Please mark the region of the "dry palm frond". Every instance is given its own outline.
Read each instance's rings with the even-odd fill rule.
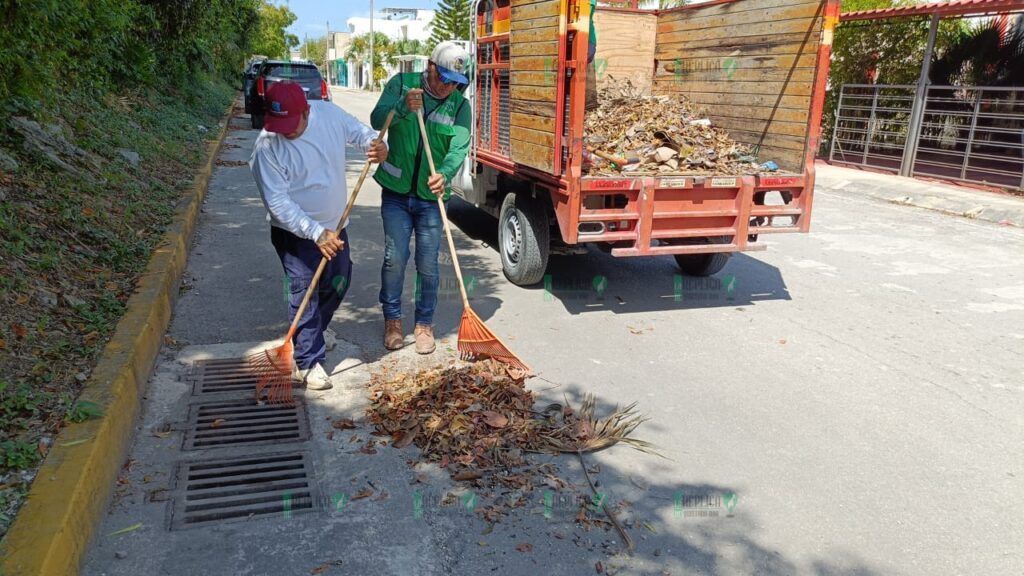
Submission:
[[[625,443],[642,452],[661,456],[652,443],[630,437],[637,427],[649,419],[636,412],[636,402],[623,408],[615,407],[611,414],[604,418],[595,417],[596,400],[593,394],[587,394],[578,411],[574,413],[571,408],[563,411],[565,423],[562,427],[539,434],[541,441],[536,448],[542,451],[551,451],[568,453],[591,452],[607,448],[621,442]]]

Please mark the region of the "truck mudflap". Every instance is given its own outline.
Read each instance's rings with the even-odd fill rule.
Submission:
[[[802,175],[693,176],[609,177],[587,177],[580,180],[579,206],[563,202],[558,220],[563,237],[568,243],[604,242],[612,245],[611,255],[620,257],[765,250],[766,246],[756,241],[761,234],[808,232],[814,172],[809,171]]]

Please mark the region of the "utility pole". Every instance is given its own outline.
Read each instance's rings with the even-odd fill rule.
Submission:
[[[374,0],[370,0],[370,65],[370,88],[372,92],[374,88],[374,9]]]
[[[325,41],[324,67],[326,74],[328,86],[331,84],[330,58],[329,53],[333,41],[330,30],[329,19],[326,23],[326,29],[327,35]]]
[[[933,14],[930,21],[929,32],[924,56],[917,84],[910,118],[908,124],[908,129],[903,156],[901,162],[900,175],[909,177],[913,175],[913,167],[919,142],[923,122],[924,112],[927,103],[926,99],[929,80],[930,67],[940,20],[940,14]]]

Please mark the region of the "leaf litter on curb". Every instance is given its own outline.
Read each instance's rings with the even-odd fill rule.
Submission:
[[[419,449],[418,461],[436,463],[458,481],[474,482],[478,485],[529,492],[536,487],[559,489],[573,485],[553,476],[553,463],[531,466],[527,459],[527,453],[570,453],[578,455],[606,448],[621,442],[646,453],[657,454],[651,444],[631,436],[645,418],[636,411],[636,403],[614,410],[603,418],[596,415],[596,398],[588,393],[578,409],[555,403],[536,410],[534,393],[526,389],[524,376],[500,363],[487,360],[424,371],[415,374],[382,372],[371,376],[368,420],[378,434],[392,436],[392,446],[399,448],[415,444]],[[477,506],[475,510],[489,524],[498,520],[506,513],[501,505]],[[584,526],[601,523],[585,517],[581,522]],[[524,498],[509,507],[525,506]]]

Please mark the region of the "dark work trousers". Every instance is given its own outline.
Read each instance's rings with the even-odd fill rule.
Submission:
[[[299,369],[308,369],[326,360],[326,351],[323,333],[342,301],[351,283],[351,268],[350,249],[346,229],[339,236],[344,243],[343,250],[329,260],[306,309],[302,316],[293,340],[295,362]],[[271,239],[281,261],[285,275],[285,292],[289,306],[289,325],[302,301],[323,255],[314,241],[298,237],[285,230],[271,226]]]

